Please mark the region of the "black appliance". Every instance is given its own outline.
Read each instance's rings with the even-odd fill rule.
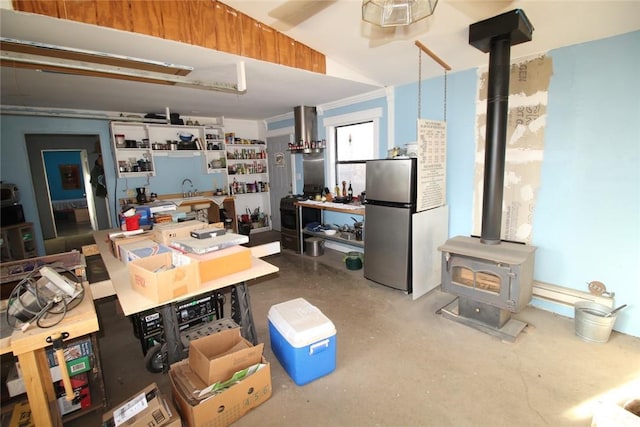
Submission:
[[[0,213],[0,225],[3,227],[18,224],[25,222],[25,218],[22,204],[13,204],[15,205],[6,206],[2,207]]]
[[[304,251],[300,239],[301,226],[303,228],[308,224],[312,222],[321,222],[321,211],[317,209],[302,208],[302,218],[299,217],[299,209],[295,204],[297,201],[308,200],[310,196],[298,195],[290,195],[281,199],[280,204],[281,232],[281,245],[283,248],[293,250],[300,254]]]

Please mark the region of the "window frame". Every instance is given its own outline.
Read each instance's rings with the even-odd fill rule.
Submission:
[[[325,166],[325,183],[331,187],[331,183],[336,183],[336,171],[338,163],[336,159],[337,155],[336,150],[336,127],[359,124],[365,122],[373,122],[373,153],[379,153],[380,139],[380,121],[383,113],[382,108],[375,108],[357,112],[334,116],[323,119],[323,125],[327,139],[326,150],[326,156],[327,162]],[[346,163],[357,163],[361,161],[350,161]]]

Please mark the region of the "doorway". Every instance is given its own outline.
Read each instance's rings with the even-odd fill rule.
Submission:
[[[47,190],[53,214],[55,233],[56,238],[89,233],[95,229],[95,215],[90,214],[89,200],[92,199],[90,191],[87,187],[90,183],[90,174],[88,166],[86,150],[42,150],[42,159],[45,172]]]
[[[46,254],[64,252],[75,249],[80,250],[82,245],[93,243],[91,231],[110,228],[110,220],[106,198],[95,199],[90,181],[90,171],[100,154],[100,141],[98,135],[55,134],[26,134],[25,140],[40,223]],[[80,197],[68,197],[73,201],[65,203],[66,197],[52,196],[49,189],[53,177],[61,181],[67,179],[66,187],[77,187],[77,182],[80,181]],[[49,171],[45,168],[45,153],[68,156],[66,160],[58,164]],[[85,210],[78,199],[82,198],[87,210]],[[56,215],[59,220],[56,225]]]
[[[290,134],[286,134],[267,138],[268,156],[268,164],[270,188],[271,223],[274,230],[281,231],[280,202],[281,199],[292,193],[292,182],[291,155],[288,149],[288,145],[290,141]]]

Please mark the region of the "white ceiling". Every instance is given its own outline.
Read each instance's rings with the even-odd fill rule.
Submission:
[[[414,43],[418,39],[451,67],[454,72],[488,64],[488,56],[468,44],[468,28],[470,24],[516,8],[522,8],[534,27],[533,41],[512,47],[511,59],[546,52],[555,48],[640,30],[640,1],[552,1],[536,0],[491,2],[440,0],[434,15],[411,26],[389,31],[361,22],[361,0],[326,1],[324,9],[295,26],[270,16],[279,5],[292,12],[304,12],[313,2],[294,0],[226,0],[226,4],[285,33],[289,36],[325,54],[327,58],[327,76],[227,54],[190,45],[79,23],[1,9],[0,34],[6,37],[185,65],[195,67],[188,79],[236,84],[236,63],[245,61],[247,90],[243,95],[92,77],[83,77],[3,67],[1,71],[1,106],[40,107],[132,113],[165,113],[167,108],[186,117],[224,116],[241,119],[267,119],[291,112],[295,105],[319,105],[366,93],[382,87],[406,84],[418,80],[418,49]],[[422,55],[422,79],[443,74],[441,66]],[[6,0],[0,0],[0,7],[11,7]]]

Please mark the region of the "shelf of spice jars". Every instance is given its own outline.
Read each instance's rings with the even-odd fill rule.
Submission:
[[[269,185],[267,181],[261,179],[261,177],[251,176],[257,174],[247,174],[240,177],[234,177],[232,182],[229,183],[230,194],[235,195],[260,194],[269,192]],[[250,178],[256,178],[252,181]]]

